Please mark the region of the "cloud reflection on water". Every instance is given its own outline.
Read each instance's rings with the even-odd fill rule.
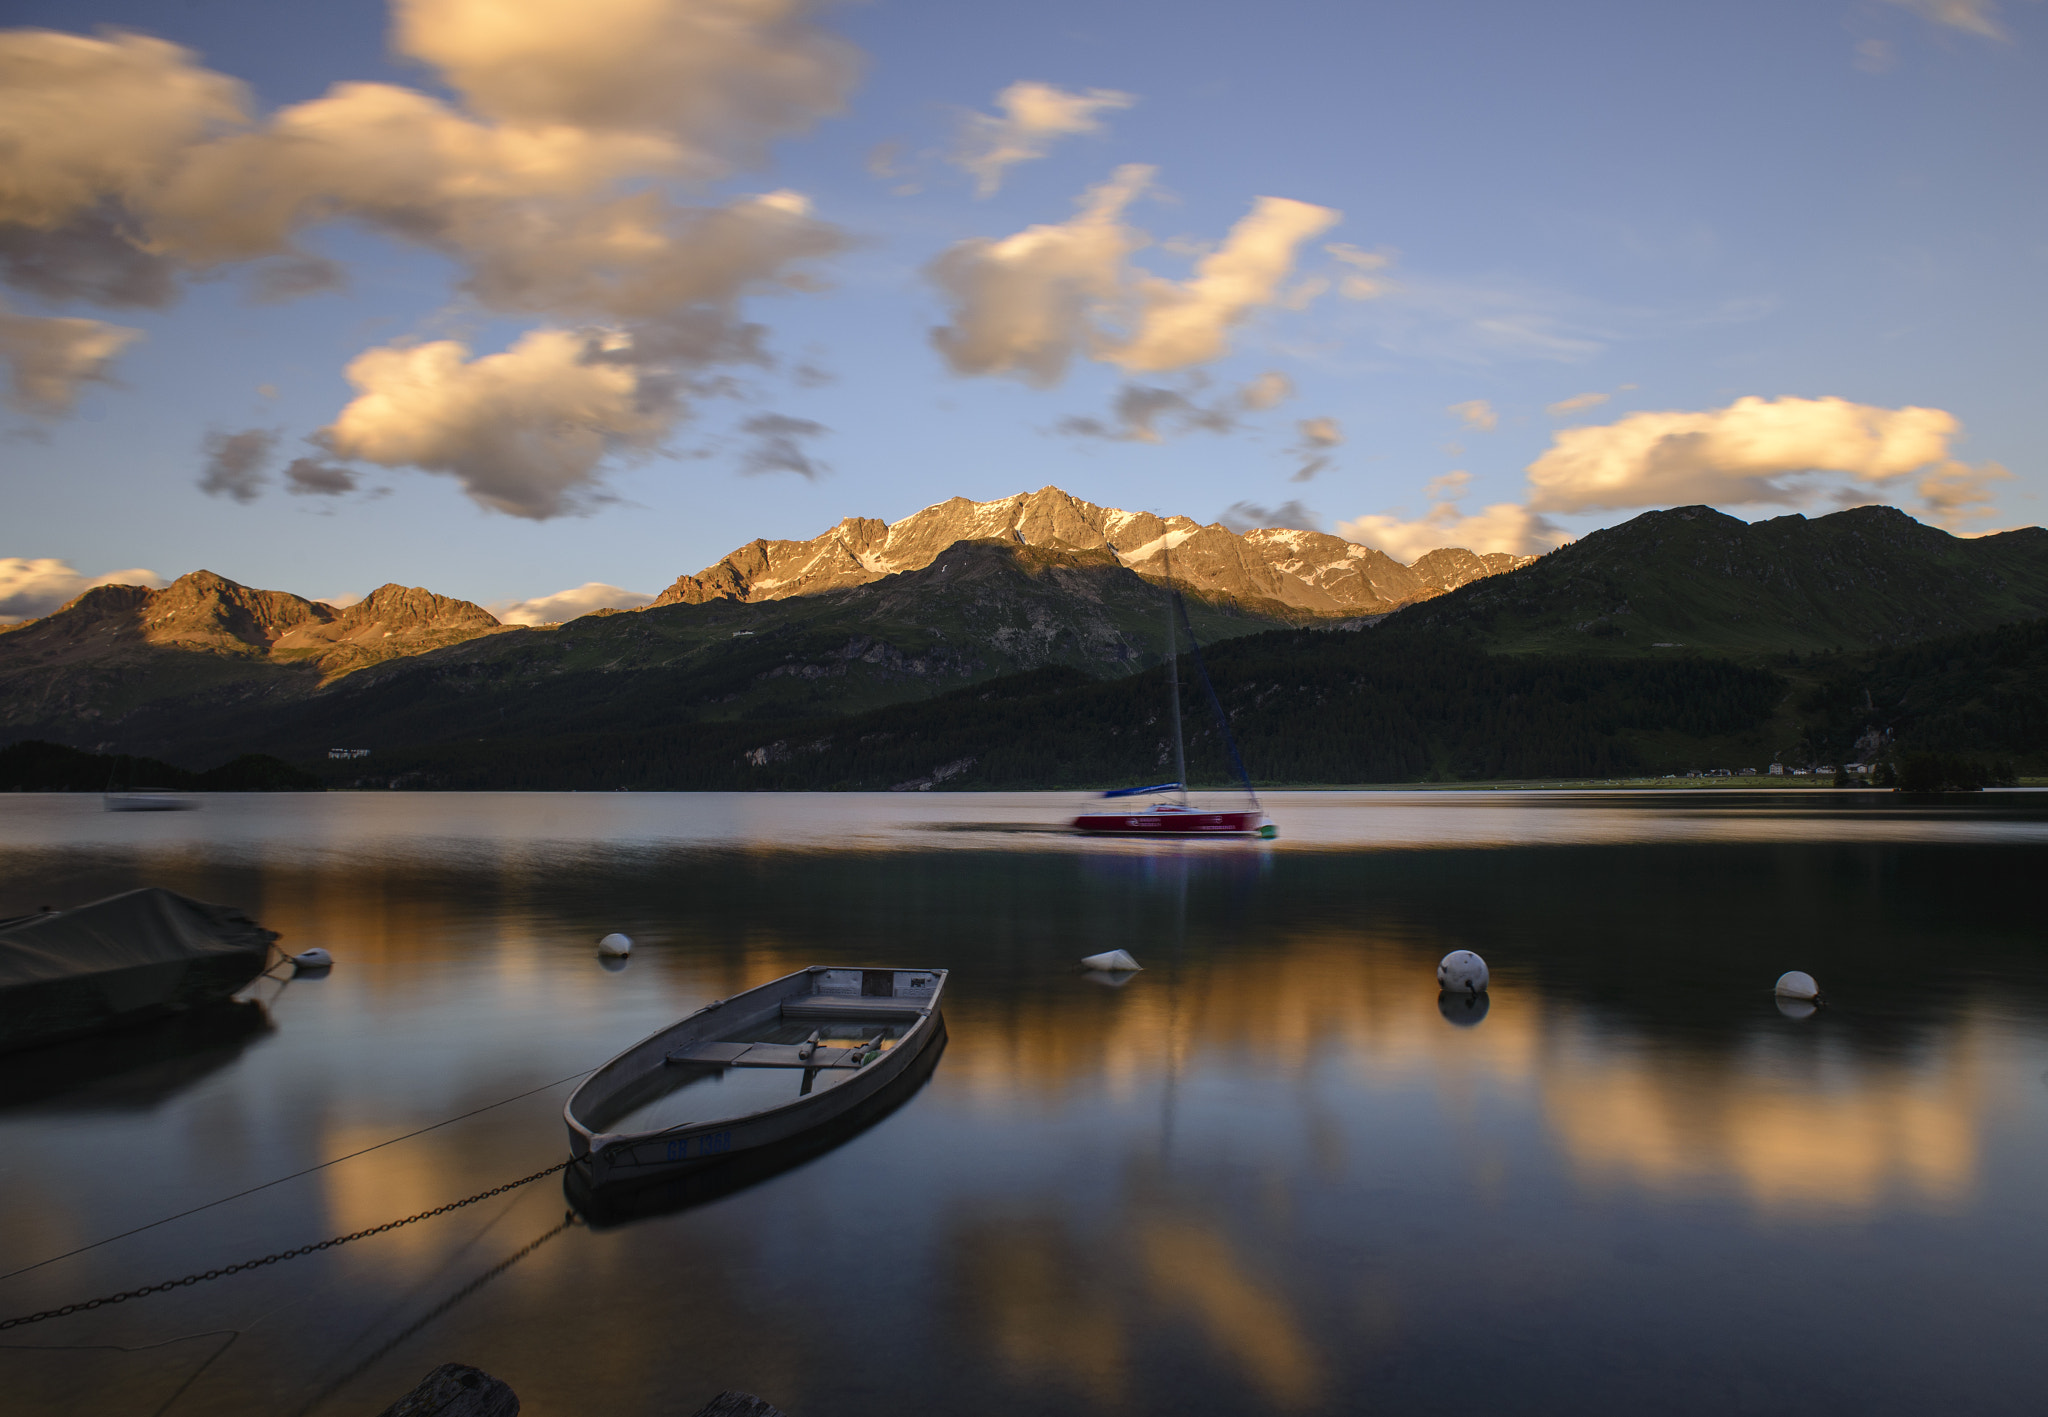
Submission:
[[[1942,823],[1884,816],[1832,825],[1785,813],[1745,827],[1730,813],[1455,803],[1316,805],[1306,825],[1411,845],[1443,826],[1459,844],[1438,852],[994,844],[910,825],[964,804],[789,800],[711,803],[691,827],[745,818],[747,846],[658,837],[679,804],[617,798],[433,800],[392,796],[210,803],[215,838],[27,800],[0,827],[0,893],[105,893],[144,878],[247,907],[294,945],[335,949],[332,977],[287,985],[263,1044],[129,1118],[53,1103],[0,1116],[14,1170],[0,1179],[0,1248],[24,1262],[490,1103],[596,1062],[693,1007],[814,962],[898,961],[953,967],[948,1050],[929,1087],[880,1126],[811,1164],[691,1212],[551,1241],[336,1396],[370,1411],[446,1355],[506,1368],[534,1411],[642,1411],[748,1386],[790,1411],[1315,1410],[1346,1404],[1485,1411],[1527,1400],[1610,1412],[1680,1373],[1657,1335],[1689,1331],[1731,1351],[1767,1348],[1741,1298],[1765,1282],[1799,1324],[1792,1370],[1823,1349],[1856,1356],[1874,1391],[1928,1395],[1882,1338],[1933,1307],[1957,1316],[1956,1364],[2025,1325],[2023,1248],[2041,1233],[2022,1205],[2040,1112],[2007,1105],[2040,1071],[2043,978],[2017,851],[1913,843]],[[262,1412],[343,1372],[560,1219],[561,1195],[539,1187],[363,1244],[157,1302],[168,1333],[259,1314],[266,1343],[238,1346],[206,1381],[214,1410]],[[68,1300],[395,1218],[525,1174],[559,1156],[561,1091],[533,1097],[33,1276],[21,1306]],[[1433,966],[1454,947],[1486,954],[1496,982],[1485,1019],[1455,1028],[1439,1013]],[[767,837],[869,820],[901,850],[769,850]],[[1806,1021],[1780,1015],[1768,984],[1788,963],[1815,970],[1841,1001]],[[1118,990],[1083,977],[1081,956],[1126,945],[1147,967]],[[149,1181],[105,1166],[55,1180],[38,1156],[150,1157]],[[1468,1322],[1488,1335],[1466,1391],[1438,1401]],[[636,937],[632,969],[608,975],[590,953],[606,929]],[[1601,846],[1494,849],[1548,831]],[[1692,1412],[1733,1396],[1691,1393]]]

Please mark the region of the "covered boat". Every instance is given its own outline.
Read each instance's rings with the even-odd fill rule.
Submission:
[[[132,891],[74,908],[0,921],[0,1052],[46,1044],[126,1025],[232,996],[265,969],[276,936],[235,908],[200,901],[153,886]]]
[[[813,966],[707,1006],[619,1054],[582,1083],[565,1106],[575,1189],[587,1191],[657,1182],[755,1148],[779,1147],[855,1112],[913,1073],[913,1063],[941,1034],[940,1006],[947,970]]]

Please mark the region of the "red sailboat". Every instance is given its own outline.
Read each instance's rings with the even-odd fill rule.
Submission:
[[[1077,831],[1094,834],[1187,836],[1250,835],[1271,839],[1277,834],[1252,787],[1220,703],[1211,684],[1182,601],[1169,580],[1168,633],[1166,662],[1175,781],[1103,792],[1102,801],[1154,797],[1149,803],[1101,807],[1077,816],[1072,824]],[[1178,676],[1177,620],[1186,626],[1193,660],[1216,718],[1218,727],[1248,804],[1238,809],[1219,810],[1191,805],[1187,791]]]

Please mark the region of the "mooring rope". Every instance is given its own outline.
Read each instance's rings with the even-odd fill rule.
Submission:
[[[0,1321],[1,1331],[107,1307],[255,1269],[326,1250],[436,1217],[505,1193],[564,1170],[571,1162],[568,1158],[545,1169],[454,1202],[370,1228],[261,1257],[110,1295]]]
[[[386,1140],[330,1160],[101,1239],[0,1275],[1,1282],[59,1261],[227,1203],[441,1128],[575,1080],[595,1070],[588,1068],[568,1076],[473,1110]]]

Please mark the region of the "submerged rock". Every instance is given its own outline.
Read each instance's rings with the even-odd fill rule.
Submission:
[[[380,1417],[517,1417],[521,1403],[509,1385],[472,1366],[450,1362],[433,1370],[411,1391],[384,1410]]]
[[[719,1394],[692,1415],[692,1417],[786,1417],[783,1413],[765,1400],[750,1394],[729,1389]]]

